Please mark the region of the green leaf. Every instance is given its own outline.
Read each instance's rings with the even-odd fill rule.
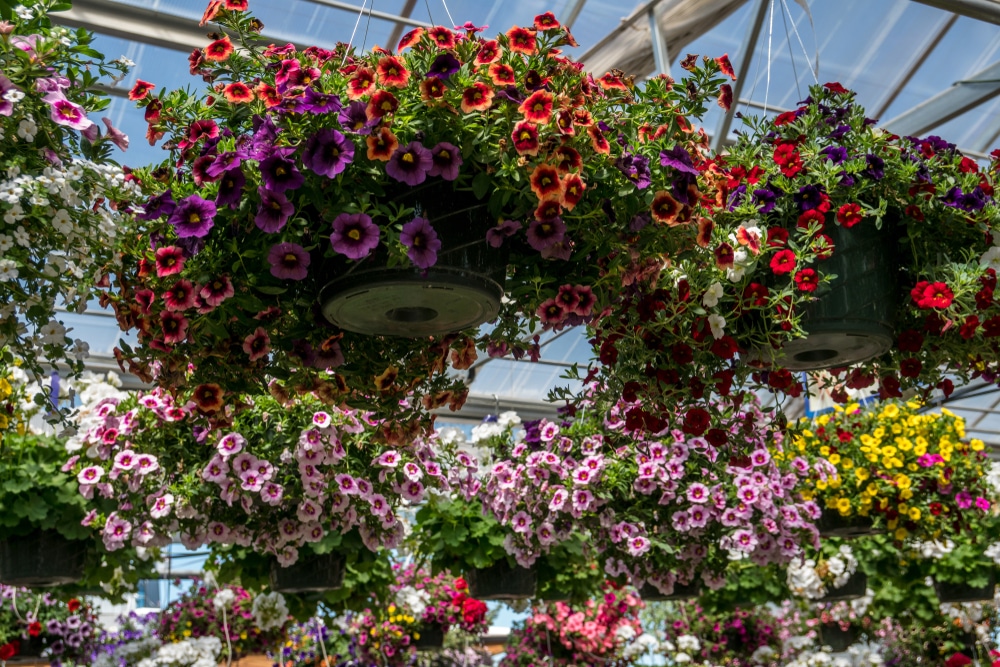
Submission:
[[[264,294],[273,295],[279,295],[283,294],[287,292],[287,288],[283,287],[275,286],[256,286],[255,290]]]
[[[484,199],[492,186],[493,186],[493,180],[491,175],[486,172],[479,172],[473,180],[472,184],[473,192],[477,198]]]

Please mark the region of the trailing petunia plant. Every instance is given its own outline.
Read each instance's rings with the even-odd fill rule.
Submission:
[[[98,620],[91,605],[73,597],[61,598],[50,593],[33,592],[27,589],[0,585],[0,662],[20,660],[43,659],[54,667],[65,665],[86,664],[97,643]]]
[[[0,173],[0,343],[8,347],[23,361],[25,369],[40,383],[49,364],[58,364],[71,373],[81,373],[89,347],[66,326],[62,312],[84,312],[114,265],[113,241],[122,218],[120,209],[138,193],[127,173],[112,160],[115,146],[125,151],[129,139],[99,114],[111,101],[97,84],[122,79],[132,64],[124,57],[109,62],[92,47],[93,35],[83,29],[74,30],[53,26],[48,13],[69,8],[71,3],[54,0],[24,0],[0,27]]]
[[[140,80],[129,94],[144,110],[150,142],[163,141],[171,156],[159,167],[135,171],[149,195],[119,244],[127,259],[112,295],[122,328],[139,332],[140,347],[119,352],[132,369],[182,392],[247,390],[272,374],[298,385],[333,376],[338,397],[353,405],[399,409],[399,399],[412,391],[434,405],[461,404],[464,389],[445,368],[467,368],[476,354],[473,325],[499,317],[497,326],[477,342],[492,355],[538,355],[538,345],[523,333],[534,325],[555,328],[591,321],[620,286],[620,276],[636,255],[653,258],[692,241],[698,229],[692,213],[700,196],[689,150],[708,141],[692,124],[721,89],[720,64],[709,58],[682,83],[663,76],[639,86],[621,72],[593,76],[560,52],[575,40],[550,12],[488,40],[477,27],[416,29],[403,37],[395,53],[380,48],[364,54],[342,43],[332,50],[261,44],[260,22],[246,11],[248,2],[212,2],[204,17],[230,31],[190,56],[191,72],[210,84],[206,92],[162,91]],[[339,307],[340,286],[363,282],[384,269],[430,281],[449,271],[484,275],[492,296],[478,320],[454,324],[462,333],[421,338],[422,325],[456,304],[446,297],[424,304],[370,301],[372,311],[355,314],[393,319],[395,333],[417,337],[371,336]]]

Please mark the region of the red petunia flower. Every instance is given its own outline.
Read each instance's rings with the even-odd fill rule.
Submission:
[[[724,54],[723,56],[715,58],[715,61],[720,68],[720,71],[727,76],[729,76],[735,82],[737,78],[731,63],[728,57],[728,54]]]
[[[397,52],[401,52],[410,47],[418,43],[425,30],[424,28],[418,27],[403,35],[397,47]]]
[[[526,120],[538,124],[543,124],[548,122],[551,116],[553,104],[553,94],[541,89],[536,91],[526,98],[519,108],[524,115]]]
[[[774,119],[773,124],[778,127],[788,124],[796,120],[797,116],[795,111],[788,111],[780,114]]]
[[[562,207],[559,199],[548,199],[540,202],[534,213],[535,220],[549,221],[559,217],[562,211]]]
[[[836,82],[832,82],[822,85],[830,92],[836,94],[845,94],[850,92],[840,84]]]
[[[282,101],[282,97],[272,85],[262,82],[253,88],[258,98],[264,102],[266,107],[271,108],[279,105]]]
[[[537,30],[542,31],[557,29],[561,27],[561,25],[551,11],[539,15],[534,18],[534,25]]]
[[[528,155],[533,156],[538,154],[539,147],[538,130],[536,126],[532,123],[527,121],[523,121],[516,124],[511,136],[515,149],[519,155]]]
[[[367,152],[368,159],[386,162],[390,159],[398,147],[399,143],[395,135],[386,127],[382,127],[377,133],[374,133],[366,138]]]
[[[184,316],[179,313],[170,311],[164,311],[160,313],[160,322],[164,343],[179,343],[184,340],[187,334],[188,321]]]
[[[493,63],[500,58],[502,51],[497,40],[489,40],[481,43],[477,52],[474,58],[475,65],[487,65]]]
[[[516,82],[515,72],[511,66],[503,63],[494,63],[489,66],[488,73],[491,79],[495,85],[502,86],[514,85]]]
[[[725,270],[733,266],[735,255],[733,247],[728,242],[722,242],[717,246],[713,252],[717,268],[721,270]]]
[[[942,282],[935,282],[927,285],[922,294],[922,299],[918,304],[919,307],[927,309],[929,308],[940,309],[948,308],[952,303],[954,299],[954,294],[947,284]]]
[[[738,350],[738,345],[735,339],[727,334],[712,343],[710,350],[713,354],[722,359],[732,359],[736,354]]]
[[[512,27],[506,34],[508,41],[508,46],[511,51],[528,55],[533,55],[537,47],[535,32],[521,27]]]
[[[773,156],[773,160],[779,167],[781,173],[787,177],[792,178],[803,170],[803,165],[799,154],[794,145],[788,144],[781,144],[776,147]]]
[[[683,432],[689,435],[700,436],[707,430],[711,422],[710,414],[705,409],[698,407],[692,407],[686,413],[682,425]]]
[[[74,613],[81,607],[81,603],[79,599],[75,598],[71,598],[67,603],[67,607],[69,612]]]
[[[360,68],[354,72],[354,76],[348,82],[347,93],[350,100],[357,100],[369,94],[374,90],[375,84],[375,72],[368,68]]]
[[[586,129],[591,140],[592,147],[597,153],[606,154],[610,154],[610,145],[597,125],[593,125]]]
[[[138,79],[130,91],[128,95],[129,100],[134,101],[142,100],[155,88],[155,84]]]
[[[702,216],[698,221],[698,231],[696,237],[696,242],[699,247],[706,248],[710,245],[715,222],[710,218]]]
[[[745,287],[742,295],[743,307],[759,307],[766,306],[769,293],[768,287],[760,283],[753,282]]]
[[[366,108],[366,115],[369,120],[374,120],[385,116],[394,113],[398,107],[399,103],[398,99],[390,92],[386,90],[377,90],[371,97]]]
[[[562,136],[575,136],[575,128],[573,123],[572,114],[567,110],[560,110],[556,115],[556,126]]]
[[[652,217],[658,222],[672,226],[678,224],[678,220],[681,209],[681,205],[669,192],[661,190],[655,194],[651,207]]]
[[[578,108],[573,111],[573,120],[575,125],[585,127],[593,126],[593,121],[591,113],[586,108]]]
[[[807,229],[811,226],[818,225],[820,231],[823,230],[825,223],[825,217],[822,213],[815,209],[811,209],[800,214],[797,220],[797,227],[801,229]]]
[[[959,335],[966,340],[970,340],[976,336],[980,323],[979,316],[972,314],[966,317],[959,329]]]
[[[808,268],[797,271],[793,278],[798,290],[811,293],[815,291],[818,286],[818,276],[815,270]]]
[[[733,92],[731,86],[727,83],[720,86],[719,94],[717,100],[719,107],[728,112],[732,106],[733,98]]]
[[[598,79],[597,81],[604,90],[620,90],[624,91],[628,89],[619,77],[609,72]]]
[[[385,56],[379,60],[376,69],[379,82],[383,85],[389,87],[402,88],[406,86],[409,80],[410,73],[399,59],[394,56]]]
[[[254,99],[254,94],[250,87],[241,82],[233,82],[224,87],[223,93],[229,103],[233,104],[248,103]]]
[[[850,228],[862,221],[863,217],[862,211],[860,205],[856,203],[849,203],[841,206],[837,212],[837,220],[843,227]]]
[[[782,275],[787,274],[795,270],[796,264],[795,253],[788,249],[778,251],[770,261],[770,267],[776,275]]]
[[[234,47],[228,36],[224,37],[209,44],[204,50],[204,57],[208,60],[219,62],[225,61],[234,52]]]
[[[443,26],[437,26],[428,30],[428,34],[440,49],[447,50],[453,49],[456,43],[455,34],[449,29]]]
[[[225,0],[225,8],[230,11],[247,11],[249,3],[248,0]]]
[[[582,167],[582,158],[579,152],[569,146],[561,146],[554,151],[554,157],[556,158],[555,167],[563,174],[578,170]]]
[[[461,109],[464,113],[471,113],[474,111],[485,111],[491,107],[494,94],[493,89],[481,82],[476,82],[470,87],[465,89],[462,96]]]
[[[787,244],[789,236],[788,230],[780,227],[770,227],[767,231],[767,243],[768,247],[777,248],[783,247]]]
[[[446,91],[446,87],[443,80],[437,77],[428,77],[421,81],[420,85],[421,97],[424,101],[433,102],[442,100]]]
[[[41,634],[42,628],[42,624],[38,621],[29,622],[27,630],[30,637],[37,637]]]
[[[164,277],[182,272],[185,261],[185,256],[183,250],[176,246],[159,246],[156,251],[155,256],[156,272],[158,277]]]
[[[818,234],[813,240],[810,249],[817,255],[817,259],[822,260],[829,259],[833,254],[835,250],[835,247],[831,237],[825,234]]]
[[[562,183],[559,176],[558,170],[553,166],[546,164],[541,164],[536,166],[531,175],[529,180],[531,189],[535,193],[539,200],[543,200],[553,198],[560,198],[562,195]]]
[[[563,207],[568,211],[572,211],[582,198],[587,185],[578,174],[567,174],[563,180],[563,193],[561,202]]]
[[[924,221],[924,215],[918,205],[912,204],[908,204],[904,210],[904,214],[911,218],[918,221]]]
[[[199,23],[199,26],[203,26],[207,23],[215,19],[218,14],[224,6],[224,0],[210,0]]]

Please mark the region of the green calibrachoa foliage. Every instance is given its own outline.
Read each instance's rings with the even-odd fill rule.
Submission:
[[[480,502],[459,497],[433,496],[417,511],[413,540],[417,551],[429,559],[435,571],[446,569],[455,572],[464,572],[474,568],[486,568],[502,560],[508,560],[512,566],[514,561],[503,547],[506,533],[499,523],[492,516],[485,513]]]

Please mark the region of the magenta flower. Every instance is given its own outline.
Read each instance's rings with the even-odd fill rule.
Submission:
[[[334,251],[356,260],[366,258],[379,244],[380,229],[372,221],[371,217],[363,213],[350,214],[342,213],[333,220],[333,232],[330,237]]]
[[[339,174],[353,161],[354,153],[354,144],[338,131],[327,128],[319,131],[306,141],[302,154],[302,162],[305,167],[318,174],[333,178]]]
[[[84,108],[70,101],[61,92],[51,92],[42,99],[50,105],[50,118],[56,123],[80,131],[86,130],[94,125],[93,121],[88,120]]]
[[[308,267],[310,263],[310,257],[300,245],[286,242],[276,244],[270,249],[267,260],[271,265],[271,274],[279,279],[304,280],[308,274]]]
[[[437,252],[441,247],[441,243],[436,232],[427,220],[421,217],[417,217],[402,227],[400,237],[400,241],[408,248],[407,256],[414,265],[422,269],[428,269],[437,262]]]
[[[967,509],[971,507],[973,503],[972,496],[968,492],[963,490],[956,494],[955,499],[957,506],[961,509]]]
[[[257,190],[261,198],[259,208],[254,220],[256,226],[263,231],[269,233],[275,233],[281,230],[285,225],[290,216],[294,213],[294,206],[282,192],[274,191],[261,187]]]
[[[197,195],[191,195],[176,204],[167,222],[174,227],[178,237],[183,238],[201,238],[207,235],[214,225],[214,218],[217,211],[215,203],[206,200]]]
[[[107,129],[106,135],[110,141],[116,145],[122,152],[127,151],[129,144],[129,137],[113,126],[110,118],[106,117],[102,117],[102,121],[105,125]]]
[[[433,165],[432,153],[417,141],[412,141],[406,146],[398,147],[386,165],[386,173],[396,180],[414,186],[424,182]]]
[[[456,180],[459,174],[459,168],[463,163],[462,157],[458,148],[452,144],[447,142],[440,142],[430,150],[432,161],[432,166],[428,173],[429,176],[438,176],[447,181],[452,181]]]

